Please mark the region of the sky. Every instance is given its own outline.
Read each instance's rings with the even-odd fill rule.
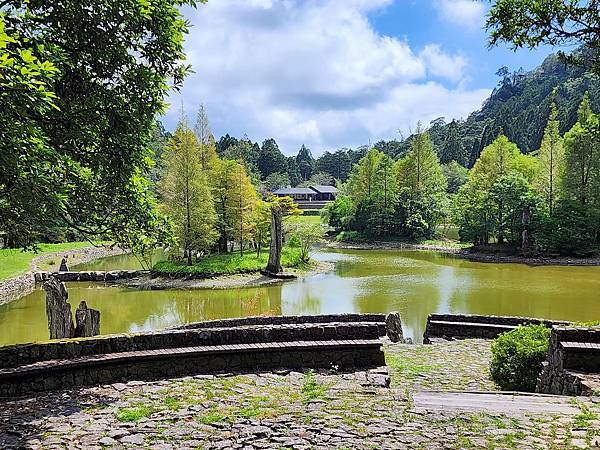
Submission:
[[[169,96],[169,109],[162,120],[167,129],[174,130],[183,107],[192,124],[200,103],[205,107],[216,139],[227,133],[236,137],[248,136],[251,140],[260,142],[273,136],[284,154],[293,155],[304,143],[316,157],[324,152],[407,136],[420,120],[425,126],[433,119],[443,117],[447,120],[464,118],[479,108],[498,82],[495,72],[501,67],[533,69],[551,52],[550,48],[514,52],[505,45],[488,50],[484,26],[489,0],[209,0],[195,9],[187,8],[182,11],[192,26],[185,44],[188,61],[195,71],[185,80],[182,90]]]

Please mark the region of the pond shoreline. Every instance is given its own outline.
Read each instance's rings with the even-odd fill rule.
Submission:
[[[53,259],[67,257],[71,255],[71,260],[75,259],[77,265],[87,263],[94,260],[126,253],[123,249],[117,248],[99,247],[92,246],[80,248],[76,250],[72,250],[48,253],[37,256],[31,261],[30,270],[18,276],[0,281],[0,305],[6,304],[16,300],[28,294],[34,290],[36,283],[34,274],[40,270],[39,266],[42,262]]]
[[[467,249],[439,246],[441,245],[416,244],[403,242],[387,241],[355,242],[353,243],[331,241],[327,243],[326,248],[336,249],[357,250],[423,250],[441,253],[475,262],[490,263],[508,263],[523,264],[531,266],[600,266],[600,256],[579,258],[566,256],[544,256],[540,255],[536,256],[528,257],[520,255],[511,255],[499,253],[490,253]]]
[[[202,278],[186,278],[184,274],[181,278],[176,278],[164,276],[147,276],[115,281],[119,285],[144,290],[155,290],[178,289],[184,290],[207,289],[215,289],[248,288],[259,287],[283,283],[287,281],[291,281],[329,272],[334,270],[335,264],[331,262],[319,262],[312,268],[305,271],[285,271],[296,276],[296,278],[285,279],[266,276],[259,272],[248,273],[244,274],[222,275],[216,275],[212,277]]]

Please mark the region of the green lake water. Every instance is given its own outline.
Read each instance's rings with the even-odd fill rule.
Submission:
[[[421,341],[428,313],[437,312],[513,315],[581,321],[600,320],[600,267],[575,267],[555,266],[533,267],[517,264],[496,264],[471,262],[434,252],[420,251],[402,251],[340,250],[316,253],[315,258],[336,263],[333,272],[268,287],[220,290],[181,290],[147,291],[89,283],[68,283],[71,304],[75,307],[83,299],[91,307],[101,311],[101,330],[102,334],[153,330],[199,320],[258,315],[289,315],[358,312],[363,313],[400,311],[405,334]],[[0,307],[0,345],[47,340],[44,294],[38,290],[19,300]],[[132,257],[124,255],[89,264],[78,269],[104,270],[135,268],[136,261]]]

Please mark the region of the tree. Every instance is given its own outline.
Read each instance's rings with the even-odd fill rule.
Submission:
[[[201,165],[204,171],[212,171],[215,167],[217,158],[218,158],[214,137],[212,133],[207,115],[203,104],[201,104],[197,114],[196,122],[194,126],[194,131],[198,140]]]
[[[224,135],[226,136],[222,136],[216,144],[216,146],[217,152],[219,156],[224,157],[226,153],[226,152],[229,148],[230,147],[238,143],[238,140],[234,137],[232,137],[228,134]],[[236,159],[238,158],[233,158]]]
[[[301,172],[298,166],[296,157],[291,156],[286,159],[287,161],[287,173],[290,186],[296,186],[301,182],[302,178]]]
[[[333,184],[334,180],[329,173],[321,172],[317,172],[312,175],[310,179],[306,181],[299,184],[298,186],[303,187],[323,185],[328,186]]]
[[[206,174],[203,170],[199,150],[199,144],[194,134],[184,122],[180,122],[173,136],[169,141],[164,153],[165,175],[161,190],[164,201],[163,208],[173,218],[178,242],[187,258],[187,264],[192,265],[193,252],[205,252],[209,250],[216,240],[217,234],[214,227],[217,219]]]
[[[1,88],[0,123],[2,130],[0,173],[0,230],[10,229],[14,244],[28,245],[36,238],[35,231],[57,222],[67,225],[86,235],[101,235],[117,239],[126,231],[132,238],[137,230],[125,229],[125,222],[157,226],[156,210],[144,209],[151,205],[152,189],[140,179],[148,176],[150,169],[148,148],[156,115],[164,110],[164,97],[170,89],[180,87],[189,66],[183,65],[183,37],[189,27],[177,8],[183,4],[195,6],[195,0],[158,0],[151,2],[105,2],[64,0],[60,2],[7,0],[1,3],[3,55],[17,54],[27,70],[20,71],[21,61],[11,68],[6,68],[7,58],[1,63],[2,79],[10,82]],[[22,75],[14,77],[10,72],[18,69]],[[34,94],[27,99],[27,90]]]
[[[289,177],[287,173],[273,173],[267,176],[265,180],[262,184],[262,190],[266,193],[271,193],[281,188],[289,187],[290,181]]]
[[[315,166],[315,161],[309,149],[307,149],[303,144],[296,158],[296,163],[303,181],[307,181],[311,176],[314,170]]]
[[[362,199],[369,198],[376,191],[376,180],[380,162],[384,154],[373,148],[354,166],[350,174],[348,185],[348,192],[355,203],[359,203]]]
[[[559,122],[557,118],[557,109],[555,104],[553,103],[547,125],[545,129],[539,154],[539,171],[535,181],[535,186],[542,196],[549,209],[550,214],[552,215],[556,200],[560,194],[561,179],[564,169],[564,153],[561,136],[559,130]]]
[[[247,173],[242,163],[237,163],[231,166],[231,171],[228,175],[230,179],[229,184],[228,204],[227,205],[230,231],[233,237],[237,239],[240,249],[240,256],[243,256],[245,242],[246,237],[254,233],[256,209],[258,200],[258,197],[250,178]]]
[[[439,156],[440,161],[443,165],[452,162],[450,161],[455,161],[462,165],[467,164],[467,156],[462,141],[459,128],[456,122],[454,120],[447,126],[446,133],[446,137],[441,149]]]
[[[486,27],[489,32],[489,45],[493,46],[501,42],[506,42],[512,45],[513,49],[525,47],[533,48],[543,45],[559,46],[568,45],[583,45],[593,51],[577,55],[563,56],[568,62],[591,67],[598,73],[600,72],[600,11],[598,0],[564,0],[560,1],[546,0],[542,1],[520,0],[496,0],[487,17]]]
[[[453,194],[457,193],[460,187],[465,184],[468,180],[469,172],[467,168],[462,166],[456,161],[451,161],[450,163],[442,166],[443,173],[447,181],[447,191],[449,194]]]
[[[564,136],[565,161],[564,189],[569,197],[578,200],[583,206],[598,198],[594,195],[600,192],[598,185],[600,181],[598,174],[600,170],[600,134],[598,134],[599,117],[592,113],[589,104],[589,99],[585,95],[578,112],[578,121],[570,131]]]
[[[326,152],[316,160],[315,169],[318,172],[327,173],[336,180],[346,181],[351,170],[353,162],[347,152],[343,150],[339,150],[334,153]]]
[[[257,163],[260,149],[247,138],[245,135],[243,139],[237,140],[226,148],[222,154],[223,158],[238,161],[242,160],[250,173],[258,173]]]
[[[285,157],[281,152],[275,140],[271,138],[264,141],[258,158],[257,165],[263,179],[273,173],[280,172],[282,173],[287,171],[287,162]]]
[[[308,262],[310,259],[310,252],[314,245],[320,242],[323,238],[325,234],[325,227],[320,223],[309,223],[296,222],[288,224],[287,232],[296,237],[300,245],[300,259],[304,262]]]

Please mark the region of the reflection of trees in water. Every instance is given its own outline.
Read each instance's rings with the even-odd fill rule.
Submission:
[[[325,292],[319,288],[319,284],[309,279],[300,280],[278,286],[281,295],[283,299],[282,314],[291,315],[320,314],[324,312],[322,309],[322,297]]]

